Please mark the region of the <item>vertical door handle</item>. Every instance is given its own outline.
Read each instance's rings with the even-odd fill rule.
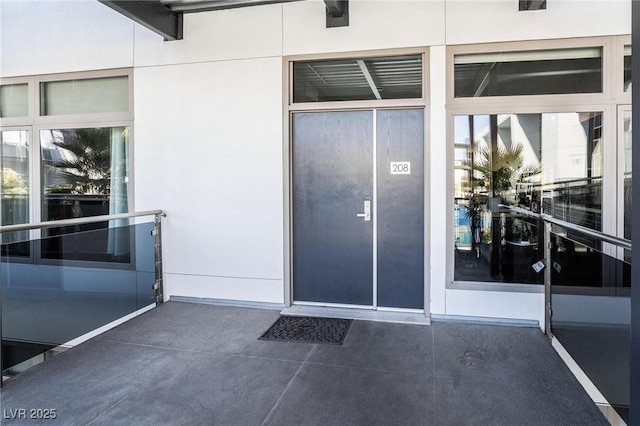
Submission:
[[[371,201],[369,200],[365,200],[364,203],[364,212],[362,213],[357,213],[356,217],[364,218],[364,221],[370,221],[371,219]]]

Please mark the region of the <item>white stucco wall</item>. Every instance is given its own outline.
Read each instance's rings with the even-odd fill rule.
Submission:
[[[350,18],[348,27],[326,29],[325,6],[323,0],[311,0],[283,4],[283,54],[288,55],[413,47],[444,44],[445,28],[444,12],[445,4],[443,0],[432,1],[394,0],[387,1],[373,0],[350,0],[349,12]]]
[[[518,12],[518,0],[488,0],[484,1],[466,0],[447,0],[446,17],[446,44],[464,44],[511,41],[598,36],[631,33],[631,0],[561,0],[547,1],[547,10]]]
[[[173,295],[284,304],[283,205],[282,153],[283,129],[282,100],[282,6],[267,6],[185,15],[184,40],[166,43],[145,28],[137,26],[135,42],[135,97],[136,210],[160,207],[167,211],[164,245],[166,298]]]
[[[430,289],[430,311],[437,314],[483,316],[541,320],[543,313],[541,294],[446,289],[447,207],[451,200],[443,181],[448,174],[446,114],[446,45],[458,44],[630,34],[631,0],[551,0],[546,11],[517,12],[517,0],[388,0],[350,0],[350,27],[325,29],[324,2],[315,0],[184,15],[184,40],[168,42],[94,0],[33,2],[0,0],[0,76],[5,77],[126,67],[134,67],[134,189],[136,210],[161,208],[166,210],[164,252],[167,296],[173,295],[284,303],[284,218],[283,145],[283,56],[425,46],[430,47],[427,157],[429,190],[427,273]]]
[[[431,299],[430,304],[430,310],[434,313],[446,314],[447,246],[447,224],[450,199],[445,182],[449,173],[447,153],[446,116],[446,85],[441,83],[446,80],[446,46],[435,46],[430,48],[430,70],[429,77],[430,93],[429,106],[430,110],[429,131],[430,140],[427,146],[429,170],[427,186],[429,192],[428,197],[429,208],[427,214],[430,239],[427,243],[429,248],[426,252],[429,256],[425,266],[429,268],[428,273]]]
[[[164,252],[167,294],[283,303],[283,215],[281,82],[282,63],[279,58],[205,62],[181,65],[135,68],[135,181],[136,209],[143,210],[160,207],[167,212],[164,230]]]
[[[135,41],[135,67],[141,67],[231,60],[253,58],[282,57],[282,6],[277,4],[262,6],[189,14],[184,15],[184,39],[165,43],[161,38],[144,27],[136,26]],[[229,87],[243,82],[228,81]]]

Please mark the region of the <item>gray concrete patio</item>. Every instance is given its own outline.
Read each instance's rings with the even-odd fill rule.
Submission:
[[[608,423],[538,329],[441,322],[428,326],[359,321],[354,321],[342,346],[256,340],[279,317],[279,311],[172,302],[168,302],[7,382],[0,393],[5,424],[43,424],[42,420],[11,420],[9,414],[18,409],[56,409],[56,417],[45,424],[99,425],[377,425],[583,425]]]

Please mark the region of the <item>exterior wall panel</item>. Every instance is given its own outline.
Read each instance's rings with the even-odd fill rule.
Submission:
[[[307,54],[395,48],[415,47],[444,44],[444,1],[409,1],[399,0],[389,1],[350,1],[350,23],[348,27],[326,28],[325,19],[325,3],[319,0],[286,3],[283,7],[283,55]]]
[[[278,58],[218,62],[162,67],[138,68],[135,72],[135,209],[163,208],[167,213],[164,230],[164,270],[171,278],[168,294],[185,295],[171,292],[171,287],[183,289],[190,277],[197,276],[201,297],[224,298],[227,291],[219,292],[219,286],[206,287],[203,283],[224,280],[242,286],[251,280],[280,280],[275,293],[269,292],[269,301],[282,300],[283,248],[283,216],[281,79],[283,62]],[[260,300],[262,292],[249,285],[245,291],[235,288],[230,294],[243,300]]]
[[[463,316],[500,318],[518,320],[537,320],[542,328],[544,323],[544,294],[540,293],[516,293],[492,291],[447,290],[447,302],[446,314],[454,316],[457,315]]]
[[[549,1],[546,10],[518,12],[518,2],[514,0],[475,1],[471,0],[447,0],[446,21],[446,44],[462,44],[528,40],[540,40],[556,38],[564,38],[627,34],[631,33],[631,0],[584,1],[572,0],[559,0]]]
[[[446,314],[446,269],[448,252],[447,247],[447,223],[449,216],[449,194],[445,183],[449,174],[447,154],[446,119],[446,85],[441,83],[446,80],[446,48],[442,46],[430,48],[430,71],[429,75],[430,79],[429,107],[430,115],[428,134],[431,138],[425,142],[425,151],[427,156],[425,173],[430,175],[429,180],[430,184],[427,195],[427,206],[425,212],[429,225],[429,238],[425,241],[429,247],[427,251],[429,258],[429,279],[431,290],[430,308],[432,313]]]
[[[269,5],[189,14],[184,14],[184,40],[165,43],[161,37],[141,26],[136,25],[135,38],[135,67],[240,59],[282,56],[282,4]]]
[[[283,305],[283,280],[255,279],[231,277],[202,276],[166,273],[164,282],[165,290],[165,296],[168,300],[169,296],[175,296],[193,298],[206,298],[233,301],[265,303]]]
[[[65,72],[69,72],[131,67],[133,63],[133,34],[135,25],[132,21],[94,0],[48,2],[4,1],[0,2],[0,76],[5,77]]]

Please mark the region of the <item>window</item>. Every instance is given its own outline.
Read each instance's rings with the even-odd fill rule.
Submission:
[[[539,50],[458,54],[454,55],[454,94],[455,98],[529,95],[589,93],[602,93],[602,49],[598,47]]]
[[[13,127],[3,127],[0,134],[2,138],[2,225],[75,218],[80,217],[124,213],[129,211],[129,153],[131,149],[130,137],[132,122],[130,103],[130,71],[62,75],[55,79],[33,77],[1,86],[0,103],[3,117],[12,117],[10,122]],[[127,242],[126,231],[112,230],[113,223],[104,222],[85,226],[54,229],[42,231],[41,249],[37,255],[43,258],[55,258],[74,245],[73,239],[61,237],[67,232],[94,231],[90,243],[95,245],[94,253],[110,253],[107,249],[97,245]],[[35,117],[29,117],[29,90],[31,86],[40,102]],[[77,260],[116,261],[128,261],[125,257],[112,255],[119,250],[111,250],[112,257],[90,258],[80,256]],[[28,233],[2,236],[4,243],[27,239]],[[22,255],[29,256],[29,247],[21,252],[16,246],[9,250],[3,248],[3,254]],[[86,237],[81,252],[90,252],[86,245],[89,241]],[[65,259],[74,258],[65,253]]]
[[[28,117],[28,84],[8,84],[0,86],[0,117]]]
[[[327,60],[297,61],[293,63],[293,103],[308,102],[316,102],[416,98],[422,98],[422,54],[417,54],[396,56],[352,58]]]
[[[40,115],[50,115],[83,114],[94,113],[125,112],[129,110],[128,87],[128,76],[118,76],[116,77],[78,79],[62,81],[50,81],[40,83]]]
[[[129,167],[128,152],[129,127],[103,127],[99,128],[53,129],[40,130],[40,142],[42,154],[43,199],[44,203],[42,215],[43,220],[58,220],[86,216],[115,214],[126,212],[128,208],[128,171]]]
[[[43,220],[57,220],[81,217],[124,213],[128,211],[129,127],[100,127],[96,128],[55,129],[41,130],[40,141],[42,156],[41,169],[43,185]],[[110,261],[129,260],[129,228],[109,228],[109,223],[94,223],[77,226],[51,229],[44,232],[48,238],[42,240],[42,258],[74,258],[73,253],[79,253],[74,257],[78,260]],[[80,239],[63,237],[67,232],[90,231],[89,238]],[[127,258],[115,257],[111,248],[116,243],[125,248],[121,252],[127,254]]]
[[[29,152],[30,148],[29,139],[29,132],[25,130],[1,130],[0,134],[1,146],[0,165],[2,182],[0,186],[1,206],[0,225],[10,225],[29,222],[29,209],[30,205],[29,198]],[[25,240],[29,236],[27,232],[2,233],[0,241],[4,244]],[[24,251],[24,246],[12,245],[12,252]]]
[[[453,210],[450,218],[453,266],[449,271],[451,282],[480,282],[526,284],[542,284],[543,275],[531,267],[544,257],[542,241],[545,235],[536,213],[544,213],[560,220],[620,237],[628,233],[624,216],[630,217],[630,200],[627,196],[631,171],[623,159],[631,144],[619,134],[630,135],[630,110],[618,119],[618,107],[629,103],[631,53],[628,35],[575,40],[449,47],[449,81],[453,83],[448,96],[453,183],[452,192]],[[551,251],[560,257],[579,252],[602,268],[601,251],[612,249],[599,241],[554,225]],[[566,286],[601,287],[603,277],[574,274],[575,281]],[[551,272],[557,277],[563,266],[560,261]],[[622,75],[627,94],[621,90]]]
[[[537,220],[521,214],[514,213],[506,207],[513,206],[537,212],[542,212],[572,223],[599,230],[602,222],[602,113],[497,114],[491,115],[458,115],[454,117],[454,136],[457,159],[455,169],[454,202],[455,264],[454,279],[462,281],[472,280],[527,283],[541,283],[542,276],[536,273],[530,266],[542,257],[539,246],[541,229]]]

